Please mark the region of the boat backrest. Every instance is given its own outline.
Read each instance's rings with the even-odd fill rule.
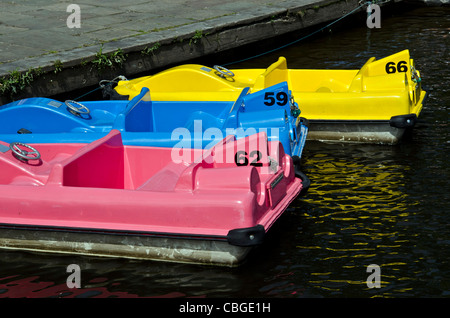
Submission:
[[[269,148],[266,133],[262,132],[243,138],[237,139],[236,136],[230,135],[226,136],[222,141],[217,143],[214,147],[207,149],[201,154],[196,155],[192,163],[179,166],[176,170],[170,166],[170,173],[172,173],[172,178],[171,189],[183,191],[191,191],[197,189],[205,189],[209,190],[214,189],[226,190],[228,188],[234,188],[249,189],[249,186],[254,185],[259,183],[249,183],[249,177],[257,178],[256,169],[263,173],[270,173],[270,159],[268,155]],[[257,192],[257,188],[252,190]],[[233,169],[239,166],[239,169]]]
[[[72,156],[55,166],[49,178],[49,182],[53,182],[60,183],[64,186],[81,187],[87,187],[110,188],[123,189],[125,185],[124,168],[124,149],[121,136],[119,131],[113,130],[108,135],[85,146]]]
[[[291,95],[286,82],[282,82],[265,89],[248,94],[248,90],[243,90],[240,96],[234,104],[225,121],[223,129],[244,129],[244,131],[249,129],[256,130],[264,128],[277,127],[281,127],[285,126],[290,112]]]
[[[368,89],[373,90],[382,89],[380,90],[386,89],[386,83],[389,82],[389,87],[392,89],[401,89],[405,87],[405,84],[410,75],[411,70],[409,62],[409,52],[407,49],[396,54],[377,60],[373,56],[368,60],[358,72],[353,79],[349,88],[349,92],[362,92]]]
[[[149,88],[143,87],[139,95],[135,96],[127,105],[123,111],[117,115],[112,128],[120,131],[137,132],[148,132],[153,131],[152,103],[149,97]]]
[[[369,77],[377,76],[392,75],[398,73],[406,73],[407,77],[410,78],[411,72],[410,55],[409,50],[406,49],[397,53],[378,60],[373,60],[368,66],[367,70],[364,74],[364,76],[371,76]]]
[[[238,113],[243,107],[244,103],[244,99],[247,95],[251,88],[247,87],[241,91],[241,93],[238,98],[234,103],[225,118],[225,120],[222,128],[237,128],[238,126]]]
[[[262,74],[257,77],[255,81],[254,88],[260,90],[272,86],[276,84],[284,81],[288,81],[288,75],[287,62],[284,57],[280,57],[277,61],[269,66]]]
[[[362,82],[363,76],[367,73],[369,66],[375,59],[375,57],[371,57],[363,66],[357,73],[353,79],[349,87],[349,92],[361,92],[362,90],[363,80]]]
[[[256,91],[243,97],[243,101],[245,105],[245,111],[255,111],[280,109],[290,110],[291,94],[289,90],[288,85],[286,81],[282,81],[268,87],[262,90]]]

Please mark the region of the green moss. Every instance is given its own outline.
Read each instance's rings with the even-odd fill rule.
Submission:
[[[156,50],[158,50],[161,46],[160,42],[156,43],[152,46],[149,48],[150,47],[145,47],[141,52],[142,55],[146,55],[155,54]]]
[[[55,74],[61,71],[62,69],[63,64],[60,60],[56,60],[54,63],[54,72]]]
[[[190,38],[189,45],[194,44],[196,44],[198,40],[200,40],[204,36],[202,31],[200,30],[196,30],[194,36]]]
[[[126,60],[128,55],[124,54],[122,50],[120,48],[113,52],[108,54],[104,54],[103,51],[103,45],[102,45],[99,50],[96,54],[94,58],[90,63],[91,63],[96,66],[98,71],[102,71],[107,68],[114,68],[117,66],[122,66],[122,65]]]
[[[12,99],[16,95],[22,91],[33,82],[36,78],[42,74],[42,70],[40,67],[35,69],[30,69],[25,72],[20,72],[16,69],[17,70],[12,71],[7,75],[0,78],[0,95],[6,96]]]

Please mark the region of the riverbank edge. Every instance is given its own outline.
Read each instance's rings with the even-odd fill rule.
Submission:
[[[255,11],[254,15],[223,16],[209,21],[194,23],[180,27],[104,43],[102,45],[80,48],[58,53],[39,56],[1,65],[0,78],[8,81],[12,89],[4,92],[0,99],[0,105],[16,100],[35,96],[47,97],[95,86],[102,80],[110,80],[120,75],[131,78],[137,75],[227,51],[235,50],[250,44],[264,42],[288,34],[313,28],[340,18],[352,12],[346,19],[352,19],[367,8],[358,0],[312,0],[310,4],[294,6],[285,9],[275,8]]]

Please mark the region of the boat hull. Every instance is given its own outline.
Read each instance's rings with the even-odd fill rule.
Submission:
[[[78,232],[74,230],[54,229],[49,230],[27,229],[17,227],[13,229],[4,228],[0,229],[0,248],[26,251],[50,253],[122,258],[184,263],[224,266],[232,267],[240,265],[247,257],[249,253],[254,247],[232,245],[225,241],[203,238],[175,238],[165,234],[160,237],[150,235],[123,233],[111,233],[107,234],[91,232]]]
[[[353,143],[376,144],[387,144],[394,145],[400,142],[407,131],[412,129],[413,125],[410,127],[395,127],[388,121],[330,121],[312,120],[308,122],[310,128],[307,140],[314,140],[326,142],[344,142]]]

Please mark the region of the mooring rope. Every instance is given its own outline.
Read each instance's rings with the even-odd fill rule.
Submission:
[[[120,75],[118,76],[112,80],[101,80],[99,83],[99,87],[96,88],[72,100],[74,100],[74,101],[79,99],[96,91],[103,88],[107,85],[111,85],[118,82],[117,80],[127,80],[126,76]],[[104,84],[105,83],[107,84]]]
[[[303,37],[291,42],[279,47],[259,54],[243,59],[233,62],[227,63],[222,65],[226,66],[239,63],[256,58],[269,54],[290,46],[299,42],[313,35],[326,29],[340,21],[365,6],[374,3],[378,1],[376,0],[372,0],[374,1],[359,1],[360,5],[351,11],[347,13],[341,17],[335,20],[321,28]],[[385,2],[391,1],[389,0],[385,0]]]
[[[236,61],[228,63],[222,65],[226,66],[239,63],[260,57],[277,51],[290,46],[297,43],[322,31],[330,27],[365,6],[373,3],[377,3],[381,2],[382,3],[388,2],[391,0],[375,0],[369,1],[359,0],[359,6],[344,15],[321,28],[303,37],[291,42],[279,47],[256,55]],[[77,100],[94,92],[105,87],[107,85],[110,85],[116,82],[117,79],[126,80],[125,76],[120,75],[112,80],[101,80],[98,87],[72,100]],[[102,83],[107,82],[107,84]]]

